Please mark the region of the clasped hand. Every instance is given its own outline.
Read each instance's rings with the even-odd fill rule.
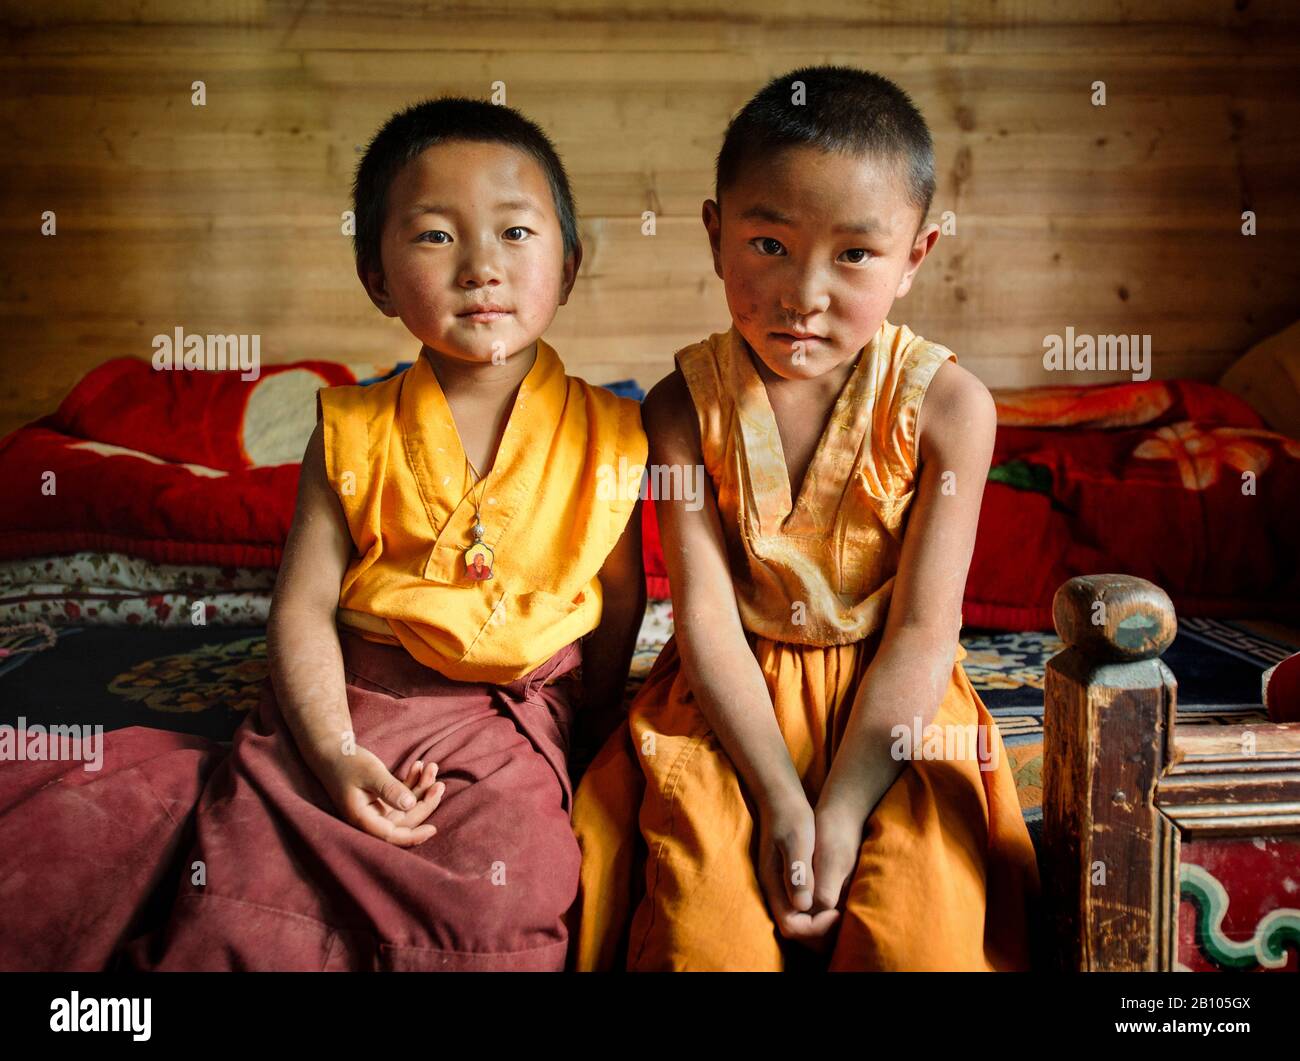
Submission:
[[[353,754],[338,754],[327,762],[314,766],[314,771],[343,819],[373,836],[398,846],[413,848],[436,835],[436,826],[424,823],[441,801],[446,785],[437,779],[437,764],[418,761],[412,764],[404,783],[391,774],[381,760],[367,749],[357,746]]]
[[[759,879],[780,934],[822,953],[830,946],[831,934],[841,916],[840,905],[856,865],[862,838],[862,822],[827,810],[815,810],[803,796],[765,807],[760,814]]]

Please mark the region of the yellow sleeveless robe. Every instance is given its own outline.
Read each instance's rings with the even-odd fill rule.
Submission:
[[[815,804],[862,678],[880,642],[917,475],[915,420],[927,386],[950,351],[886,322],[864,350],[838,401],[796,499],[792,498],[774,414],[745,344],[734,328],[676,354],[699,418],[704,462],[715,489],[743,624],[767,684],[778,723],[806,791]],[[674,638],[664,649],[629,711],[629,728],[617,731],[585,774],[575,800],[574,825],[584,853],[580,900],[573,913],[573,964],[583,970],[611,968],[622,950],[632,900],[643,891],[626,937],[626,967],[635,970],[781,970],[793,945],[782,940],[770,916],[752,860],[758,833],[737,773],[700,712],[682,672]],[[988,727],[991,770],[982,770],[976,757],[909,761],[868,819],[829,965],[832,970],[1012,970],[1028,965],[1027,902],[1039,890],[1035,857],[1001,737],[961,666],[966,651],[957,643],[951,680],[933,724]],[[647,852],[642,889],[635,880],[638,824]],[[792,626],[792,604],[805,602],[805,623]]]
[[[522,677],[598,626],[603,605],[598,572],[621,536],[637,499],[628,492],[604,487],[621,466],[643,466],[648,450],[637,403],[567,375],[555,350],[539,338],[536,358],[519,389],[493,465],[479,485],[470,486],[464,453],[452,415],[430,362],[423,356],[399,376],[367,386],[341,386],[319,390],[327,474],[341,502],[356,550],[340,587],[338,620],[368,640],[404,646],[415,659],[454,680],[503,684]],[[493,578],[478,582],[467,577],[464,551],[472,542],[477,499],[486,543],[494,551]]]

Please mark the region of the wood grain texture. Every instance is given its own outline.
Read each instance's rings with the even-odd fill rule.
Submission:
[[[1116,664],[1100,663],[1073,646],[1049,660],[1045,683],[1043,892],[1055,967],[1077,971],[1142,971],[1156,969],[1160,945],[1158,902],[1163,822],[1155,805],[1156,782],[1164,765],[1165,736],[1174,714],[1174,682],[1158,659]]]
[[[1177,727],[1177,680],[1158,656],[1172,642],[1178,623],[1168,596],[1150,583],[1130,576],[1104,574],[1071,579],[1060,587],[1054,601],[1055,628],[1068,647],[1048,661],[1045,678],[1043,888],[1048,960],[1055,968],[1079,971],[1150,971],[1176,968],[1184,842],[1219,837],[1262,845],[1266,837],[1294,837],[1300,830],[1300,723]],[[1093,625],[1095,600],[1106,602],[1106,617]]]
[[[850,62],[894,77],[919,103],[936,137],[939,185],[931,219],[952,210],[958,231],[942,239],[892,318],[949,347],[991,387],[1118,378],[1044,372],[1041,352],[1049,333],[1151,334],[1155,378],[1214,378],[1249,345],[1300,313],[1300,259],[1292,251],[1300,225],[1300,12],[1284,2],[1235,4],[1197,0],[1135,7],[1120,0],[883,3],[762,1],[740,8],[711,0],[540,3],[221,0],[216,3],[5,0],[0,6],[7,46],[0,61],[0,124],[10,150],[0,176],[1,320],[0,434],[49,410],[87,369],[113,355],[149,356],[152,335],[173,330],[258,333],[268,362],[313,356],[352,361],[413,357],[413,339],[371,307],[354,276],[349,242],[339,228],[360,146],[395,108],[444,91],[486,97],[494,80],[505,81],[508,101],[544,125],[564,155],[578,198],[586,256],[575,294],[548,335],[572,371],[598,381],[631,377],[648,387],[670,368],[672,351],[729,323],[698,215],[726,120],[768,78],[805,62]],[[1258,236],[1241,235],[1241,210],[1257,211]],[[39,234],[43,210],[56,211],[58,235]],[[1091,105],[1092,81],[1107,82],[1107,106]],[[190,105],[192,81],[207,84],[207,106]],[[642,211],[656,211],[657,235],[640,234]]]

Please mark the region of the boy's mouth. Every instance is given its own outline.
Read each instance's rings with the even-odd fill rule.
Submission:
[[[784,331],[771,331],[768,335],[780,342],[794,343],[798,342],[806,344],[827,341],[826,337],[813,333],[800,333]]]
[[[495,304],[485,304],[456,314],[457,318],[475,323],[488,323],[505,318],[513,312]]]

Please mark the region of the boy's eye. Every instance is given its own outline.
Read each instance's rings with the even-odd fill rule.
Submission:
[[[521,226],[515,226],[506,230],[503,234],[507,240],[516,241],[521,241],[526,238],[530,234],[530,230]]]
[[[417,238],[417,241],[424,241],[439,244],[447,243],[451,241],[450,235],[442,230],[431,230],[420,234]],[[427,240],[426,237],[434,237]]]
[[[867,260],[871,256],[871,252],[863,248],[853,248],[845,251],[843,256],[852,264],[859,264]]]
[[[769,237],[756,237],[749,242],[755,247],[762,256],[776,256],[783,253],[785,249],[779,240]]]

